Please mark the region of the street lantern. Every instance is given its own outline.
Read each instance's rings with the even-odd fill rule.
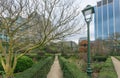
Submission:
[[[86,22],[91,22],[92,20],[92,15],[94,12],[94,7],[90,6],[92,5],[87,5],[86,8],[83,9],[82,12],[84,16]]]
[[[87,73],[90,78],[92,77],[91,73],[92,75],[92,70],[90,64],[91,64],[90,59],[91,59],[90,56],[91,58],[90,47],[90,37],[89,32],[90,34],[89,29],[90,22],[92,21],[92,16],[94,12],[94,7],[90,6],[92,5],[87,5],[86,8],[83,9],[82,12],[84,16],[85,20],[87,24],[87,38],[88,42],[87,51],[87,61],[88,59],[87,64]]]

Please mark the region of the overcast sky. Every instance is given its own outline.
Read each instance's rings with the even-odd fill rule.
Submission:
[[[90,5],[95,6],[97,1],[100,1],[98,0],[80,0],[82,1],[78,0],[77,1],[78,5],[80,2],[81,10],[83,9],[88,5]],[[82,33],[81,35],[81,33],[77,35],[73,36],[70,38],[68,39],[74,41],[77,43],[78,43],[79,38],[83,37],[87,37],[87,33],[86,35],[87,32],[83,33],[85,34]],[[93,19],[90,25],[90,40],[94,40],[94,20],[93,22],[94,18],[93,16]]]

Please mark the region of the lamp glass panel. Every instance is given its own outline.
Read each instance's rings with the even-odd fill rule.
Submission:
[[[84,13],[86,17],[86,15],[91,15],[92,13],[92,9],[88,9],[90,10],[86,10]]]
[[[90,10],[86,10],[85,13],[85,18],[86,20],[91,18],[92,13],[92,9],[88,9]]]

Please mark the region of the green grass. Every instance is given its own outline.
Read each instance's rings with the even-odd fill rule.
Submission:
[[[118,78],[117,75],[116,70],[115,72],[114,66],[110,57],[106,60],[106,61],[102,67],[102,68],[100,72],[98,78]]]
[[[61,67],[63,71],[63,74],[64,78],[87,78],[87,74],[78,69],[78,68],[74,63],[70,62],[67,62],[69,61],[62,57],[59,57]]]

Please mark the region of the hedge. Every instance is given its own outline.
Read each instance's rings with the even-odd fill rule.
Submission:
[[[35,64],[30,68],[26,70],[25,71],[15,75],[15,78],[48,78],[46,77],[49,71],[54,59],[52,58],[54,57],[49,57],[47,58],[43,60],[44,59],[40,60],[37,64]]]
[[[104,62],[95,62],[91,63],[91,65],[93,72],[98,73],[99,73],[103,66]]]
[[[18,72],[22,72],[27,69],[31,67],[32,67],[33,63],[32,59],[27,56],[22,56],[22,57],[18,59],[17,64],[15,69],[15,73]]]
[[[114,66],[110,57],[109,57],[104,64],[101,70],[100,71],[98,78],[118,78],[117,75],[116,70],[115,72]]]
[[[114,57],[120,61],[120,56],[114,56]]]
[[[107,60],[107,56],[94,56],[92,57],[93,61],[99,61],[97,62],[106,61]]]
[[[27,56],[23,56],[17,60],[17,64],[14,72],[17,73],[17,72],[21,72],[31,67],[32,67],[33,63],[32,59]],[[4,72],[3,66],[2,65],[0,61],[0,71]]]
[[[63,72],[63,77],[66,78],[87,78],[87,74],[82,72],[83,71],[80,71],[74,63],[69,63],[65,58],[61,57],[59,57],[60,64]]]

